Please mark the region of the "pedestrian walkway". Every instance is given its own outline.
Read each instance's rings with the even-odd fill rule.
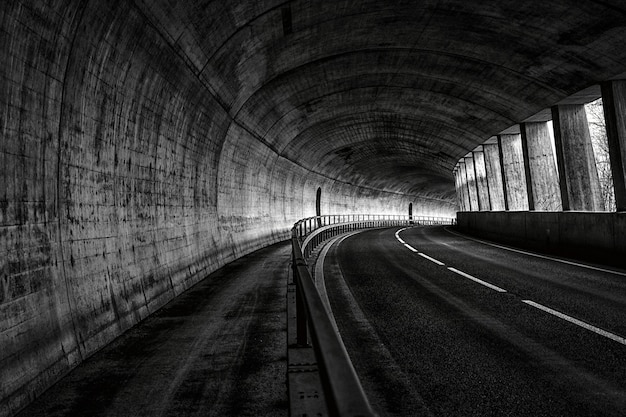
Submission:
[[[255,252],[220,269],[172,301],[84,362],[20,413],[19,417],[58,416],[287,416],[289,408],[286,381],[286,287],[291,249],[287,241]]]

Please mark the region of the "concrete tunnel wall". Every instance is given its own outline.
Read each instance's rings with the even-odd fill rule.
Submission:
[[[457,208],[450,202],[383,192],[338,182],[309,171],[284,158],[237,123],[194,70],[189,58],[172,49],[141,9],[130,2],[111,2],[69,0],[54,2],[2,2],[0,57],[4,62],[0,76],[0,159],[0,286],[0,381],[0,415],[12,415],[73,367],[217,268],[256,249],[286,239],[295,220],[315,214],[315,191],[322,188],[322,213],[371,213],[406,214],[412,201],[415,214],[453,216]]]

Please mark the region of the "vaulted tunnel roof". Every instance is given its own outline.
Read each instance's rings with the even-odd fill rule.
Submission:
[[[145,0],[141,7],[198,74],[238,124],[285,157],[313,171],[352,184],[407,194],[454,200],[453,169],[458,159],[489,137],[572,94],[595,83],[618,76],[626,71],[626,5],[620,1],[583,1],[575,0],[529,1],[510,0],[486,1],[449,0],[441,1],[280,1],[276,0],[155,2]]]

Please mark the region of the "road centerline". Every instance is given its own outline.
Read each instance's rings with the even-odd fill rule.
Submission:
[[[429,260],[432,262],[441,266],[445,266],[445,263],[442,262],[429,256],[424,253],[420,252],[417,254]]]
[[[626,338],[619,336],[615,334],[602,329],[570,316],[530,300],[520,300],[524,303],[562,319],[585,329],[615,341],[624,345],[626,345]]]
[[[409,245],[405,243],[404,244],[405,247],[413,252],[418,253],[418,250]]]
[[[403,244],[407,244],[406,243],[399,235],[399,233],[405,230],[406,230],[406,228],[402,228],[395,232],[395,236],[398,241]]]
[[[507,290],[477,278],[471,275],[452,267],[448,267],[447,269],[455,273],[482,285],[498,292],[504,293],[508,291]]]
[[[626,338],[603,329],[551,308],[527,299],[520,299],[521,302],[537,309],[566,321],[586,330],[590,331],[626,346]],[[620,272],[578,263],[515,249],[462,235],[454,232],[445,228],[447,232],[454,234],[460,237],[479,242],[493,247],[523,254],[574,266],[581,267],[600,272],[611,273],[618,275],[626,275]],[[507,290],[485,281],[455,268],[447,265],[417,250],[404,242],[404,246],[415,252],[419,255],[439,265],[445,266],[448,270],[454,273],[500,293],[507,293]],[[396,234],[396,238],[400,241],[399,233],[403,230],[399,230]]]

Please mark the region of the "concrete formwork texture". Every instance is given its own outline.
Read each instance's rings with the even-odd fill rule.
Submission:
[[[377,1],[168,1],[5,0],[0,10],[0,416],[11,416],[87,358],[220,267],[288,237],[290,228],[298,219],[320,214],[406,214],[410,202],[414,215],[454,217],[459,205],[452,172],[457,162],[489,138],[588,87],[618,77],[626,71],[626,35],[622,30],[626,10],[619,4],[558,0],[551,2],[502,1],[478,4],[461,0],[435,2]],[[490,209],[506,209],[505,186],[515,181],[515,191],[509,189],[511,209],[524,209],[523,173],[514,177],[521,160],[501,160],[509,168],[502,179],[497,146],[484,145]],[[468,177],[465,163],[457,170],[463,209],[478,210],[485,195],[481,162],[476,192],[476,170]],[[564,147],[566,154],[576,157],[578,150]]]

